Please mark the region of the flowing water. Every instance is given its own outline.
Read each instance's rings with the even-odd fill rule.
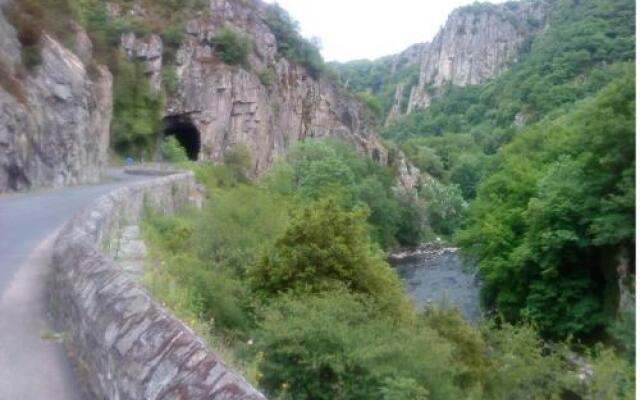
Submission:
[[[450,248],[433,245],[428,245],[411,251],[394,253],[390,257],[390,261],[396,268],[399,275],[404,282],[408,292],[415,302],[417,307],[421,309],[430,304],[437,305],[441,303],[459,308],[467,320],[473,322],[478,320],[480,316],[479,293],[480,288],[471,268],[464,268],[456,248]]]

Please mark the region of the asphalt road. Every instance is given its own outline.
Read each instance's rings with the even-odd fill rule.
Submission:
[[[120,171],[113,170],[106,182],[98,185],[71,187],[59,190],[43,191],[24,194],[0,195],[0,400],[81,400],[82,395],[58,334],[52,330],[47,313],[46,284],[49,264],[55,233],[71,218],[99,197],[119,187],[148,177],[127,175]]]

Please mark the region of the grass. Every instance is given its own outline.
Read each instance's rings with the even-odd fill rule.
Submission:
[[[179,278],[172,271],[172,264],[179,262],[176,254],[172,254],[164,243],[162,235],[153,225],[153,219],[158,217],[151,212],[147,214],[141,226],[142,235],[148,250],[147,261],[145,267],[145,274],[142,281],[144,285],[153,297],[161,302],[162,306],[169,310],[204,340],[228,366],[247,378],[252,384],[256,384],[256,380],[250,378],[256,374],[250,372],[256,368],[239,360],[233,347],[233,338],[217,332],[214,321],[205,319],[202,313],[202,308],[197,295],[192,288],[180,282]],[[194,216],[188,210],[175,217],[186,221],[190,221],[190,216]]]

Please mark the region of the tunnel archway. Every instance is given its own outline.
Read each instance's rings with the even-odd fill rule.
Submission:
[[[197,161],[201,148],[201,140],[200,133],[189,115],[177,115],[164,118],[164,137],[174,136],[183,148],[184,148],[187,155],[190,160]]]

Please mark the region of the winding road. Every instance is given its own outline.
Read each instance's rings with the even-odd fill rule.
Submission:
[[[126,174],[120,170],[110,170],[108,181],[95,185],[71,187],[63,189],[22,194],[0,195],[0,400],[80,400],[83,396],[58,334],[52,330],[47,311],[46,283],[53,242],[57,233],[69,219],[101,196],[117,188],[135,181],[148,178]]]

